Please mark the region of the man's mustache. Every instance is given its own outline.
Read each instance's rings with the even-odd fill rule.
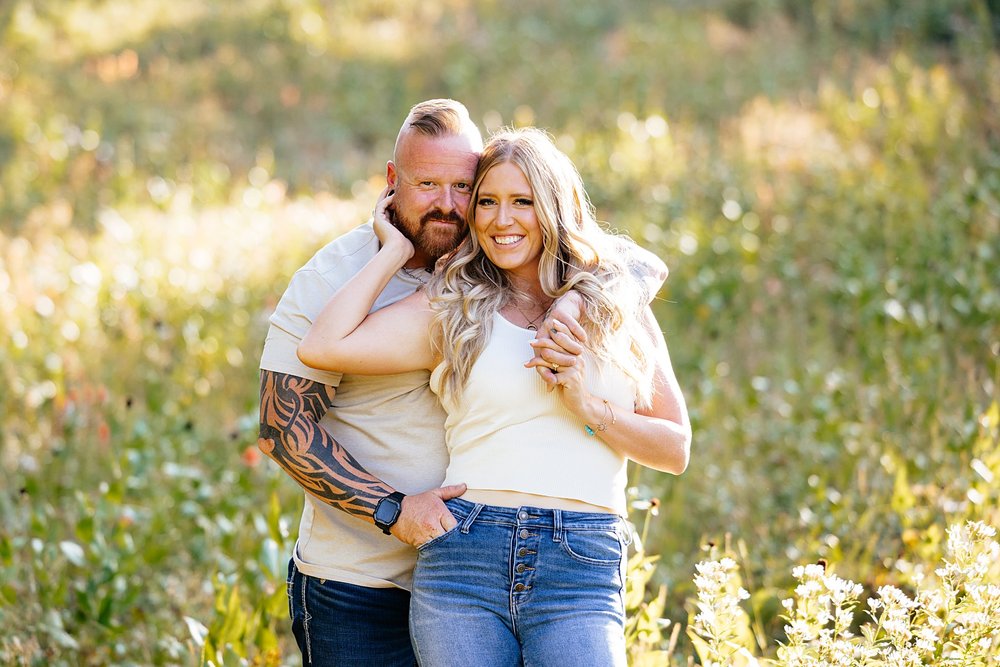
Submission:
[[[463,217],[452,211],[446,214],[439,209],[435,209],[422,216],[421,221],[422,225],[432,221],[439,221],[448,222],[460,226],[464,226],[465,221]]]

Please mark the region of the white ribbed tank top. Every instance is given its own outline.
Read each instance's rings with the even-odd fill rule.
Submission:
[[[622,515],[626,515],[625,488],[627,480],[626,459],[606,445],[598,436],[588,436],[582,421],[562,405],[557,389],[550,392],[535,370],[523,366],[534,354],[528,342],[534,339],[536,332],[518,327],[498,314],[494,316],[490,340],[473,366],[460,401],[456,404],[441,396],[441,365],[431,374],[430,387],[440,398],[447,414],[445,425],[447,446],[450,459],[444,484],[466,483],[470,489],[504,490],[577,500],[609,508]],[[586,386],[591,393],[618,406],[633,406],[636,394],[634,382],[619,369],[587,355]]]

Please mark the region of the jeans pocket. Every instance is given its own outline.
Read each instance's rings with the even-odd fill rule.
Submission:
[[[458,531],[461,524],[457,524],[457,525],[440,535],[434,537],[417,547],[418,552],[423,552],[428,548],[442,542]]]
[[[623,548],[621,539],[617,530],[569,530],[563,534],[561,542],[562,549],[572,558],[579,562],[590,565],[613,568],[619,567],[622,561]]]

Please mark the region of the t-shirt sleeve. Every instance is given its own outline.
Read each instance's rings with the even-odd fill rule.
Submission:
[[[296,349],[314,320],[336,289],[316,271],[311,269],[300,269],[293,277],[270,319],[270,325],[265,341],[259,369],[288,374],[316,381],[334,387],[338,386],[342,377],[341,373],[315,369],[305,365],[298,359]]]
[[[668,269],[666,265],[659,257],[627,238],[619,238],[617,250],[628,268],[630,274],[637,282],[646,304],[650,303],[662,287],[668,275]]]

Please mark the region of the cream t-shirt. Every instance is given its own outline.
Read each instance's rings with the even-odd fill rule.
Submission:
[[[327,244],[295,274],[271,318],[259,368],[302,377],[336,387],[336,398],[320,424],[370,472],[408,495],[441,486],[447,464],[442,409],[428,385],[429,373],[421,371],[385,376],[346,375],[313,369],[299,362],[295,350],[313,321],[334,292],[361,269],[378,252],[379,244],[370,223],[358,227]],[[294,558],[300,571],[314,577],[370,587],[409,587],[417,551],[367,522],[333,508],[305,492],[305,501]],[[412,294],[422,283],[423,273],[399,271],[373,305],[372,312]]]

